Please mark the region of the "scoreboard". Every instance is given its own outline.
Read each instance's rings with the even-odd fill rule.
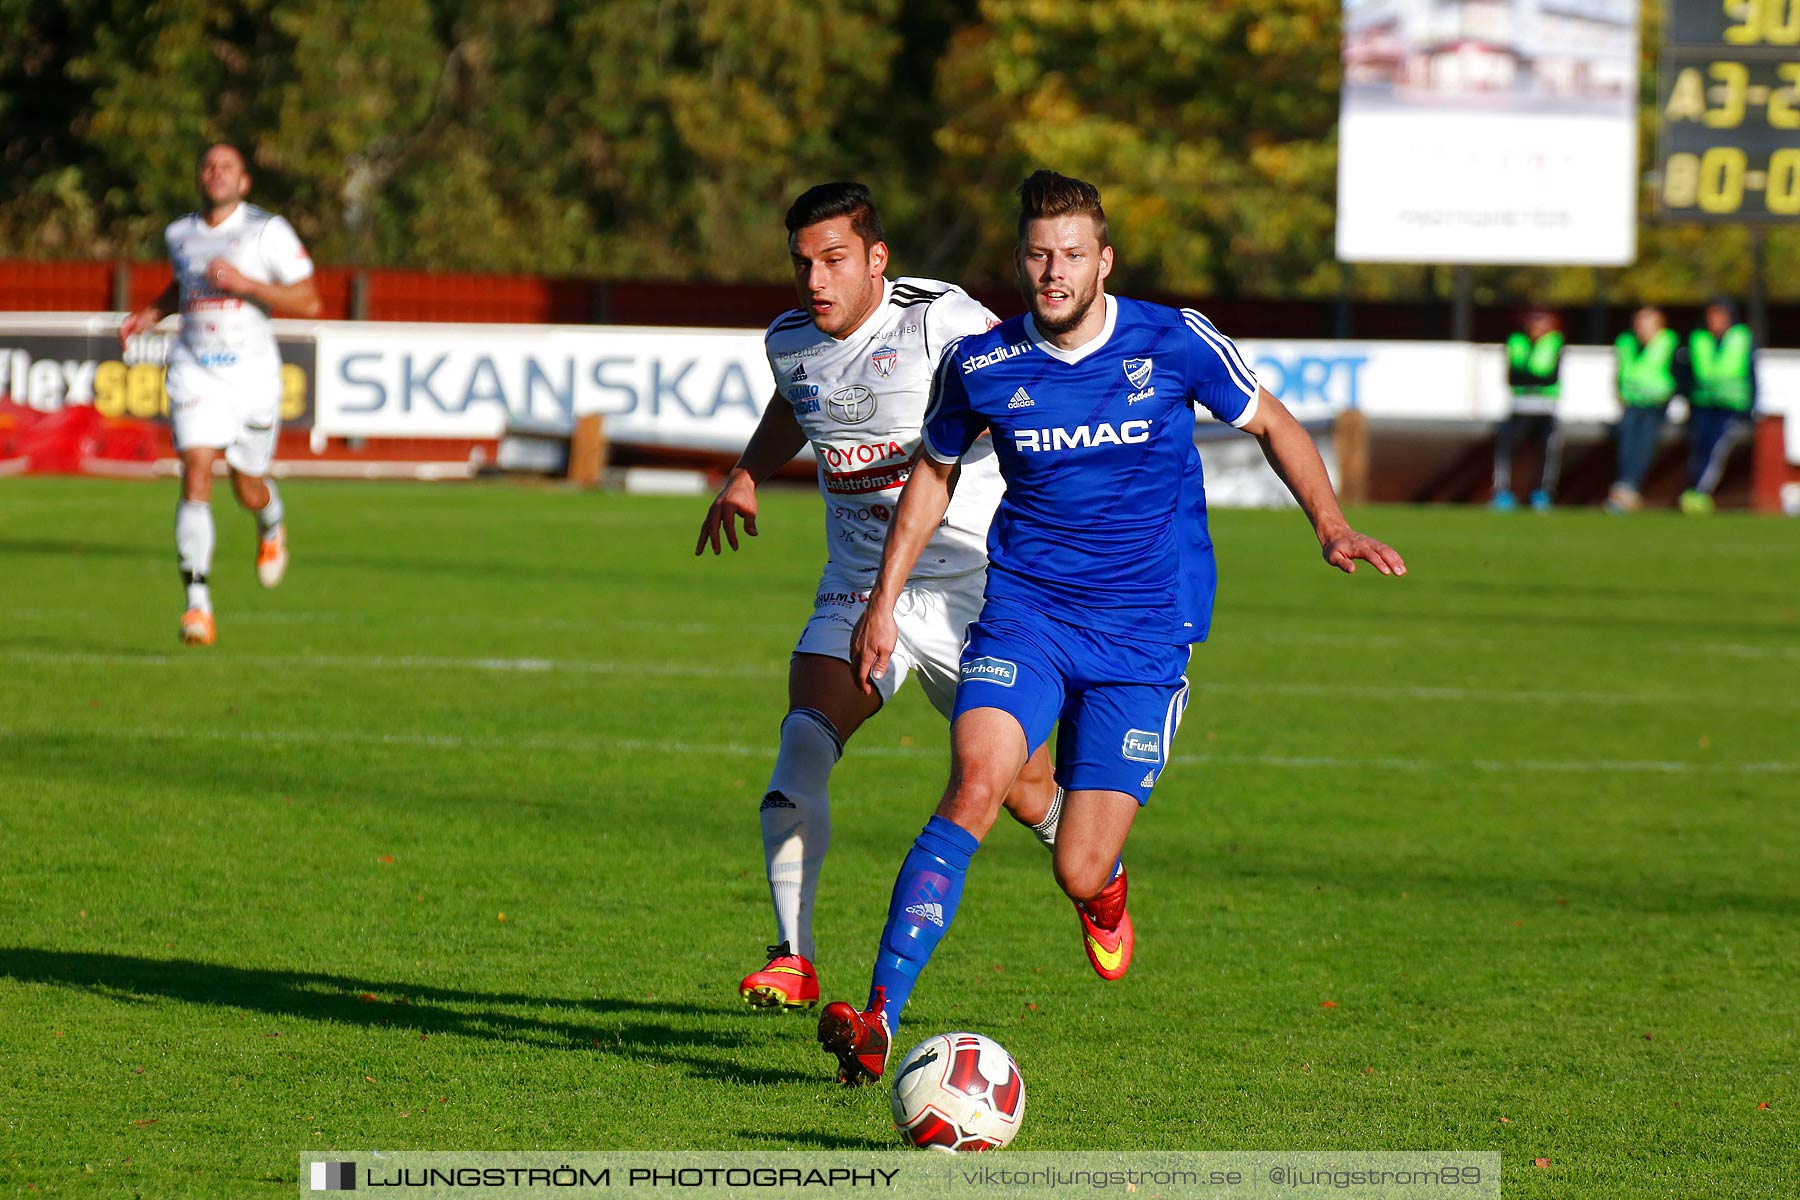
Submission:
[[[1738,223],[1800,222],[1800,0],[1670,0],[1658,85],[1657,213],[1663,220]]]

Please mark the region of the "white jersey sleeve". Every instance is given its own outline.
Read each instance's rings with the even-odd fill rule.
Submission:
[[[950,343],[966,335],[983,332],[1000,324],[999,318],[984,305],[960,289],[951,289],[927,306],[924,323],[924,342],[929,361],[934,371]]]
[[[258,243],[258,249],[271,280],[282,285],[290,285],[312,277],[314,266],[305,248],[290,224],[282,216],[272,216],[262,227]]]

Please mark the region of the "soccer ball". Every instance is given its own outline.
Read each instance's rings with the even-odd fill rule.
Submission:
[[[956,1032],[929,1037],[906,1054],[893,1077],[891,1102],[894,1119],[903,1138],[914,1146],[949,1152],[980,1151],[1005,1147],[1017,1133],[1024,1113],[1025,1093],[1021,1073],[1011,1056],[997,1042],[976,1033]]]

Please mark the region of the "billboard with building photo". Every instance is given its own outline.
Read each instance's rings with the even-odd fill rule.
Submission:
[[[1638,0],[1345,0],[1336,254],[1343,261],[1624,265],[1636,258]]]

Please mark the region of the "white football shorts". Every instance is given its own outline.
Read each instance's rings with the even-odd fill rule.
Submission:
[[[222,449],[229,467],[244,475],[267,476],[273,460],[279,432],[280,379],[279,363],[267,370],[219,373],[191,364],[176,363],[171,365],[166,379],[174,444],[179,452],[200,447]]]
[[[917,582],[906,587],[894,607],[898,639],[886,675],[874,682],[884,704],[893,698],[908,677],[916,673],[929,701],[948,720],[960,678],[960,662],[967,627],[978,617],[983,604],[986,568],[960,575]],[[867,580],[858,580],[828,563],[819,585],[813,614],[801,634],[793,653],[820,655],[850,662],[850,637],[868,602]]]

